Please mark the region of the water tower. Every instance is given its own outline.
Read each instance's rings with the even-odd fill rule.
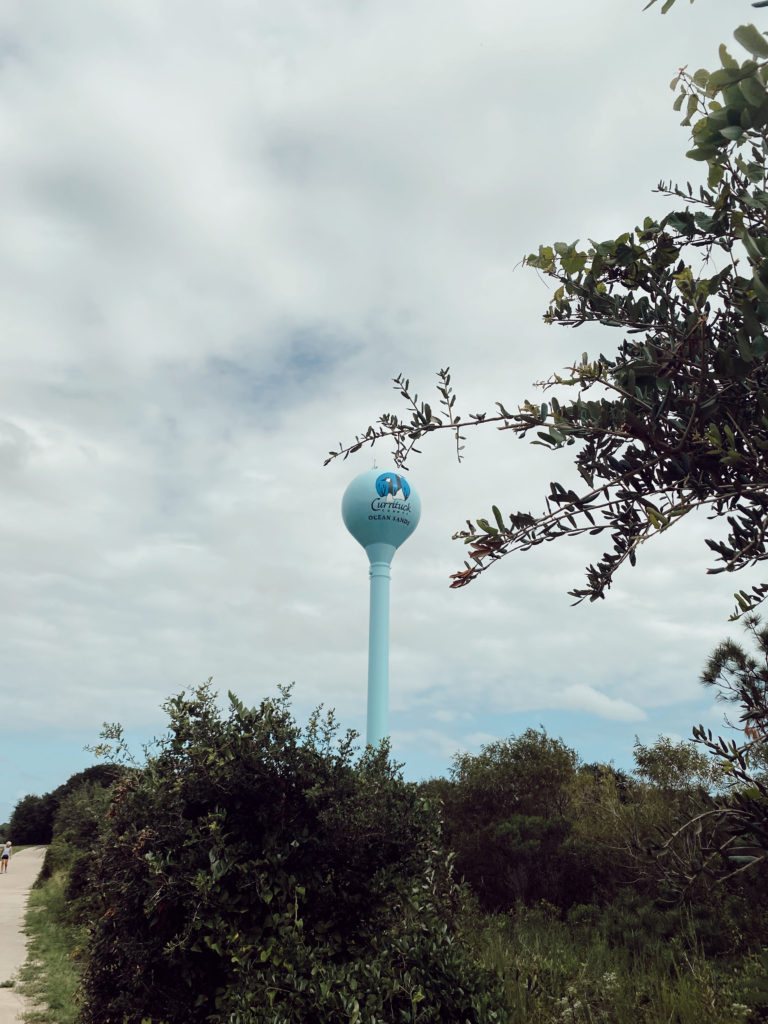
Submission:
[[[354,478],[345,491],[342,502],[342,516],[347,529],[364,548],[369,559],[370,595],[367,723],[366,742],[376,747],[388,734],[389,643],[389,608],[390,566],[396,550],[415,530],[421,514],[421,503],[417,494],[403,474],[398,471],[375,468]]]

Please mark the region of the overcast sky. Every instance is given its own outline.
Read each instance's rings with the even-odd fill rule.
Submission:
[[[0,822],[24,793],[45,793],[88,764],[103,721],[121,721],[136,747],[164,731],[163,699],[207,679],[251,704],[291,681],[299,722],[320,702],[335,707],[342,725],[364,731],[368,598],[367,561],[340,521],[340,499],[349,480],[373,465],[370,451],[323,468],[325,454],[398,403],[390,379],[402,370],[426,398],[440,366],[450,365],[464,411],[536,397],[534,383],[582,355],[614,348],[620,337],[607,329],[560,330],[542,325],[549,287],[519,260],[543,242],[613,237],[670,205],[651,193],[660,179],[699,180],[667,83],[680,65],[712,67],[736,25],[762,17],[745,2],[680,1],[666,17],[634,0],[74,0],[5,0],[0,11],[0,339],[0,557]],[[468,438],[465,461],[457,466],[449,436],[433,438],[409,470],[423,503],[421,526],[394,559],[392,584],[391,725],[394,754],[412,780],[448,772],[454,754],[541,724],[589,759],[630,766],[633,738],[686,737],[699,720],[718,728],[722,714],[696,680],[713,644],[739,629],[727,623],[733,591],[760,578],[706,577],[705,521],[648,545],[603,603],[571,607],[567,591],[583,582],[583,565],[600,551],[575,540],[507,558],[470,587],[450,592],[447,579],[464,557],[451,532],[491,507],[540,510],[549,479],[572,480],[567,458],[492,430]]]

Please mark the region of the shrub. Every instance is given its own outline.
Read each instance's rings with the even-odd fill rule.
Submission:
[[[303,733],[290,716],[287,691],[249,710],[231,694],[228,716],[220,715],[208,686],[166,702],[171,730],[142,768],[131,772],[113,787],[111,803],[89,871],[86,902],[94,919],[81,993],[83,1024],[121,1024],[125,1021],[300,1024],[405,1019],[427,1023],[502,1020],[498,984],[473,964],[448,925],[460,893],[452,884],[439,844],[439,824],[427,800],[403,780],[384,748],[354,757],[352,733],[338,740],[332,715],[313,717]]]

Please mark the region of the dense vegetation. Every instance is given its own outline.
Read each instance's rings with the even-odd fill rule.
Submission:
[[[48,905],[78,951],[77,1024],[333,1024],[596,1021],[686,1022],[768,1021],[768,917],[768,881],[762,866],[768,850],[765,723],[768,712],[768,631],[751,621],[754,654],[729,641],[716,649],[703,674],[748,729],[729,741],[635,743],[635,771],[624,773],[607,764],[586,764],[561,740],[534,729],[455,758],[450,777],[406,784],[385,750],[356,752],[354,735],[339,736],[332,715],[314,714],[304,730],[292,719],[287,692],[248,709],[232,696],[224,713],[207,685],[167,701],[169,732],[138,764],[127,754],[119,727],[110,727],[99,752],[111,759],[109,788],[87,772],[63,786],[43,878]]]
[[[68,916],[88,929],[79,999],[81,1024],[135,1021],[172,1024],[195,1021],[259,1022],[490,1021],[503,1019],[503,995],[500,980],[478,964],[453,924],[463,899],[449,872],[436,811],[416,786],[405,784],[383,750],[355,754],[352,734],[339,739],[332,715],[314,716],[304,731],[291,718],[286,693],[249,710],[231,695],[228,713],[223,715],[206,686],[167,702],[171,729],[140,766],[127,761],[107,798],[86,784],[60,806],[47,873],[68,873]],[[111,732],[121,755],[120,732]]]
[[[60,808],[70,795],[86,786],[109,787],[117,776],[118,770],[116,766],[108,764],[97,764],[75,774],[66,782],[51,792],[42,796],[28,794],[18,801],[13,810],[9,824],[5,826],[5,831],[13,835],[15,845],[48,845],[53,837],[55,819]]]

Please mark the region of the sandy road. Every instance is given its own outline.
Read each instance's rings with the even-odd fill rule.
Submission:
[[[45,852],[45,847],[31,847],[13,855],[7,873],[0,875],[0,984],[12,980],[26,959],[26,937],[24,933],[24,919],[29,892],[41,869]],[[0,988],[0,1024],[16,1024],[21,1021],[25,1005],[23,998],[15,988]]]

